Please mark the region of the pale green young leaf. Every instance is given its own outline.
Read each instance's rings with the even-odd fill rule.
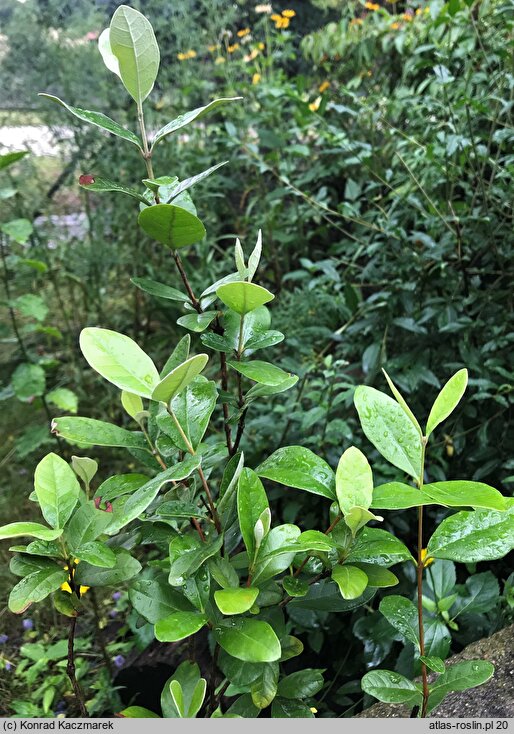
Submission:
[[[170,691],[171,696],[180,718],[184,718],[185,716],[183,695],[182,688],[180,684],[177,680],[172,680],[169,685]]]
[[[113,73],[121,79],[119,64],[117,57],[113,53],[110,42],[110,28],[106,28],[101,33],[98,39],[98,48],[105,66]]]
[[[153,400],[169,403],[186,388],[205,367],[208,361],[208,356],[205,354],[200,354],[189,358],[188,360],[174,369],[167,375],[155,386],[151,396]]]
[[[151,398],[153,391],[160,381],[158,372],[152,360],[130,337],[107,329],[89,327],[82,330],[80,337],[80,347],[84,356],[91,367],[107,380],[121,389],[133,393],[142,397]]]
[[[350,446],[342,455],[339,461],[335,476],[337,500],[343,514],[347,514],[355,506],[367,509],[371,504],[373,492],[373,479],[371,467],[364,454],[354,446]]]
[[[216,311],[205,311],[199,314],[195,313],[188,314],[177,319],[177,324],[196,333],[200,333],[206,330],[218,314]]]
[[[247,314],[274,299],[274,295],[266,289],[261,286],[243,281],[235,281],[219,286],[216,293],[220,300],[229,308],[233,311],[241,315]]]
[[[406,414],[410,419],[413,424],[421,437],[423,435],[422,430],[416,418],[405,400],[398,389],[397,389],[392,380],[388,374],[385,369],[381,368],[385,376],[392,393]]]
[[[356,566],[346,565],[336,565],[332,570],[332,579],[338,586],[343,599],[348,600],[356,599],[362,595],[368,584],[368,578],[365,572]]]
[[[281,655],[281,648],[280,643],[273,629],[267,622],[248,618],[237,618],[235,619],[228,619],[214,627],[213,632],[214,637],[223,650],[239,660],[258,663],[277,661]]]
[[[205,228],[199,218],[183,207],[172,204],[157,204],[146,208],[141,211],[138,218],[139,224],[148,236],[173,250],[196,243],[203,239],[206,233]]]
[[[350,528],[352,535],[355,538],[358,531],[370,521],[375,521],[379,522],[383,521],[383,517],[375,515],[366,508],[355,506],[350,509],[344,516],[344,521],[348,528]]]
[[[0,540],[19,537],[33,537],[42,540],[49,541],[54,540],[62,535],[63,530],[59,528],[53,529],[47,527],[39,523],[33,522],[14,522],[0,527]]]
[[[152,90],[158,72],[160,57],[159,50],[153,29],[149,21],[138,11],[126,5],[121,5],[116,9],[110,24],[109,38],[111,51],[117,59],[119,64],[119,74],[125,87],[137,104],[141,105]]]
[[[292,376],[291,374],[286,372],[280,368],[270,363],[259,360],[254,360],[245,362],[233,360],[229,360],[227,363],[230,367],[246,377],[258,383],[274,387],[282,384]]]
[[[6,234],[12,240],[20,244],[26,244],[28,241],[33,231],[32,223],[28,219],[20,218],[7,221],[0,225],[0,230]]]
[[[239,477],[237,493],[237,508],[240,528],[242,536],[250,558],[252,561],[256,551],[254,532],[255,524],[263,511],[269,507],[267,496],[262,483],[256,473],[252,470],[247,468],[243,468]]]
[[[46,394],[46,400],[61,410],[72,413],[76,413],[78,409],[78,397],[76,393],[66,388],[56,388]]]
[[[237,101],[242,99],[242,97],[234,97],[230,98],[222,98],[215,100],[204,106],[185,113],[176,118],[168,123],[157,132],[152,144],[152,150],[156,144],[168,135],[191,123],[192,121],[200,119],[216,109],[218,107],[228,102]]]
[[[155,638],[161,642],[173,642],[181,640],[194,634],[206,624],[208,620],[205,615],[194,611],[177,611],[164,618],[156,622],[155,627]]]
[[[35,469],[34,480],[35,492],[45,520],[54,528],[63,528],[70,517],[77,503],[80,493],[80,486],[72,469],[63,459],[54,453],[50,453],[41,460]]]
[[[252,587],[242,587],[238,588],[229,588],[218,590],[214,592],[214,599],[219,610],[225,615],[236,615],[241,614],[249,610],[254,604],[259,593],[259,589]]]
[[[239,238],[237,238],[236,241],[234,254],[236,267],[240,278],[242,281],[246,276],[247,270],[245,262],[244,254]]]
[[[395,574],[383,567],[375,564],[367,563],[354,563],[355,566],[365,572],[368,579],[368,587],[377,588],[385,588],[397,585],[399,581]]]
[[[426,428],[426,436],[428,437],[436,427],[448,417],[454,410],[460,401],[466,389],[468,380],[468,373],[467,369],[461,369],[451,377],[443,387],[436,399],[430,412]]]
[[[74,444],[120,447],[149,451],[148,445],[141,432],[132,432],[110,423],[88,418],[63,416],[52,421],[52,432]]]
[[[259,230],[257,240],[255,247],[250,256],[248,262],[248,282],[251,282],[257,270],[260,261],[262,250],[262,230]]]
[[[73,470],[78,477],[88,486],[96,474],[98,469],[98,463],[93,459],[86,457],[72,456],[72,460],[71,462]]]
[[[122,390],[121,395],[121,403],[126,413],[137,422],[138,420],[138,416],[144,412],[144,406],[141,397],[125,390]]]

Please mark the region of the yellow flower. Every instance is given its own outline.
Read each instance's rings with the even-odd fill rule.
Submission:
[[[261,79],[261,74],[259,73],[254,73],[252,77],[252,84],[255,85],[259,83]]]
[[[278,22],[282,20],[282,16],[275,13],[271,15],[271,20],[275,21],[273,22]]]
[[[196,57],[197,55],[196,51],[195,51],[191,49],[186,52],[185,53],[181,52],[177,54],[177,57],[179,61],[183,61],[192,58]]]
[[[245,28],[238,31],[237,34],[238,37],[242,38],[250,34],[250,30],[249,28]]]
[[[288,9],[286,9],[282,11],[282,15],[286,18],[290,19],[296,16],[296,12],[294,10]]]
[[[364,7],[369,10],[374,11],[376,11],[380,9],[380,5],[376,3],[370,2],[365,2],[365,3]]]
[[[218,56],[215,60],[215,64],[218,65],[225,63],[225,58],[221,56]]]
[[[231,54],[238,50],[240,47],[241,46],[237,43],[230,45],[227,48],[228,53]]]
[[[252,49],[252,51],[244,57],[244,61],[247,62],[254,60],[259,54],[259,51],[256,49]]]
[[[427,558],[427,550],[426,548],[421,550],[421,560],[423,563],[424,567],[426,567],[433,563],[434,559],[432,558]]]
[[[316,112],[319,108],[321,103],[321,97],[318,97],[316,100],[309,104],[309,108],[312,112]]]
[[[68,593],[72,594],[72,589],[70,583],[73,579],[75,572],[76,565],[81,561],[78,559],[74,559],[74,564],[69,575],[70,576],[69,581],[65,582],[61,584],[60,589]],[[79,588],[79,596],[83,596],[89,589],[91,587],[81,585]],[[64,570],[69,570],[68,565],[64,565]]]
[[[354,26],[361,25],[363,24],[363,20],[360,18],[353,18],[350,22],[350,26]]]
[[[428,7],[427,6],[424,10],[424,13],[427,14],[430,12],[430,8]]]
[[[407,21],[408,22],[412,21],[412,14],[408,13],[403,13],[402,16],[403,20]]]
[[[187,58],[195,58],[197,55],[196,51],[192,50],[189,50],[187,53]]]
[[[391,26],[390,26],[392,30],[398,30],[400,28],[400,24],[396,22],[392,23]]]
[[[260,50],[264,50],[265,48],[265,44],[263,42],[259,42],[258,45],[258,49]]]
[[[209,45],[208,47],[208,51],[211,52],[213,52],[217,50],[218,46],[216,45]]]
[[[318,711],[315,707],[310,707],[310,709],[311,713],[315,714],[319,712]]]
[[[319,92],[322,93],[327,90],[330,86],[330,82],[326,80],[320,84],[318,88]]]
[[[183,61],[186,60],[187,57],[185,53],[180,52],[180,53],[177,54],[177,58],[179,61]]]
[[[422,10],[421,8],[417,8],[415,12],[415,13],[417,16],[421,15],[423,11]]]

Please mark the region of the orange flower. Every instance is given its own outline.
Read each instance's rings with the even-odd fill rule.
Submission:
[[[412,21],[413,16],[409,13],[405,13],[403,14],[402,15],[402,19],[408,22]]]
[[[361,25],[363,24],[363,20],[360,18],[353,18],[350,22],[350,26],[356,26]]]
[[[237,43],[230,45],[227,48],[228,53],[231,54],[238,50],[240,47],[241,46]]]
[[[374,11],[376,11],[380,9],[380,5],[377,3],[369,2],[365,2],[365,3],[364,7],[369,10]]]
[[[250,30],[249,28],[245,28],[238,31],[237,34],[238,37],[242,38],[250,34]]]
[[[259,83],[261,79],[261,74],[257,73],[254,73],[252,77],[252,85],[255,85]]]
[[[319,92],[322,93],[327,90],[330,86],[330,82],[326,80],[320,84],[318,88]]]
[[[390,26],[392,30],[398,30],[400,28],[400,24],[396,22],[392,23],[391,26]]]

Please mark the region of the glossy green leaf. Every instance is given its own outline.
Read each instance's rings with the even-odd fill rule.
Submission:
[[[362,595],[368,584],[368,578],[365,572],[356,566],[346,564],[342,566],[337,564],[332,570],[332,579],[338,586],[344,600],[349,600],[356,599]]]
[[[468,506],[476,508],[487,509],[502,511],[506,509],[506,501],[500,492],[486,484],[479,482],[458,480],[460,481],[452,481],[431,483],[423,485],[423,493],[428,496],[431,500],[439,504],[451,507],[455,507]]]
[[[197,108],[181,115],[168,123],[158,131],[152,144],[152,148],[161,140],[170,134],[180,129],[193,121],[201,118],[207,115],[219,106],[228,102],[241,100],[243,97],[234,97],[230,98],[223,98],[213,101],[205,106]]]
[[[51,541],[61,536],[63,531],[62,529],[52,529],[35,522],[14,522],[0,527],[0,540],[25,536],[37,538],[41,540]]]
[[[174,369],[169,373],[155,386],[151,396],[153,400],[169,403],[186,388],[205,367],[208,361],[208,356],[205,354],[200,354],[189,358],[188,360]]]
[[[375,588],[383,588],[395,586],[399,583],[399,579],[390,571],[382,566],[369,563],[355,563],[354,565],[365,573],[368,578],[368,586]]]
[[[238,281],[222,285],[217,289],[216,293],[220,300],[229,308],[240,315],[244,315],[252,311],[274,299],[274,295],[264,288],[253,283],[249,283],[245,281]]]
[[[140,414],[143,413],[144,409],[143,403],[141,397],[127,391],[123,390],[121,394],[121,402],[124,409],[128,415],[132,418],[137,421]]]
[[[157,297],[180,302],[184,302],[188,301],[188,296],[182,293],[178,290],[170,286],[166,285],[145,277],[131,278],[132,283],[141,290],[149,294]]]
[[[419,649],[418,615],[418,611],[414,604],[407,598],[396,595],[392,595],[384,598],[381,602],[379,607],[380,611],[390,624],[407,640],[413,643]]]
[[[194,634],[206,624],[208,620],[205,615],[194,611],[177,611],[164,618],[157,621],[155,625],[155,633],[156,639],[162,642],[173,642],[181,640]]]
[[[471,563],[502,558],[514,548],[514,499],[507,499],[506,504],[508,509],[504,512],[497,512],[489,510],[463,511],[446,518],[438,527],[430,539],[427,548],[428,555],[434,558],[440,558],[467,563]]]
[[[293,375],[288,377],[278,384],[273,386],[262,384],[256,384],[246,393],[245,400],[247,403],[258,398],[279,394],[288,390],[295,386],[299,379],[297,375]]]
[[[123,390],[148,398],[152,398],[152,392],[159,383],[159,374],[152,360],[130,337],[107,329],[89,327],[82,330],[80,337],[80,347],[84,356],[91,367],[107,380]]]
[[[407,547],[397,538],[388,532],[377,528],[370,528],[366,527],[358,537],[352,548],[347,560],[352,563],[357,562],[370,562],[382,566],[387,567],[403,561],[415,561]]]
[[[281,655],[280,643],[272,627],[265,621],[243,618],[237,618],[224,621],[213,628],[214,637],[221,647],[232,656],[244,661],[253,662],[272,662],[279,659]]]
[[[286,380],[293,376],[273,364],[258,360],[243,362],[232,360],[227,362],[230,367],[241,374],[258,383],[271,386],[277,386],[281,384]]]
[[[426,428],[426,436],[430,435],[434,429],[450,415],[459,403],[466,389],[468,380],[468,374],[467,369],[462,369],[452,376],[444,386],[437,397],[430,412]]]
[[[309,449],[298,446],[279,448],[256,469],[256,473],[261,477],[292,487],[300,489],[332,499],[336,500],[335,483],[335,474],[328,464]]]
[[[125,5],[121,5],[116,9],[110,24],[109,38],[111,51],[118,60],[119,66],[119,74],[125,87],[134,100],[140,105],[151,92],[158,72],[160,57],[159,50],[153,29],[149,21],[138,11]]]
[[[141,202],[147,206],[149,202],[136,190],[118,183],[109,179],[96,176],[92,176],[93,180],[91,183],[82,183],[79,180],[79,185],[84,189],[96,192],[108,192],[123,193]]]
[[[297,578],[293,576],[285,576],[282,581],[283,587],[288,596],[293,597],[302,597],[306,595],[308,591],[309,587],[307,582],[302,579]]]
[[[45,520],[54,528],[63,528],[70,517],[77,503],[81,490],[75,474],[69,465],[61,457],[51,452],[41,460],[35,469],[34,480],[35,492]]]
[[[336,484],[336,495],[342,513],[346,514],[353,508],[357,506],[366,509],[370,506],[372,500],[373,486],[372,470],[364,454],[357,447],[351,446],[342,454],[337,467],[335,480]]]
[[[439,674],[444,673],[446,668],[443,660],[438,657],[420,656],[419,660],[426,665],[428,669]]]
[[[421,437],[423,435],[419,423],[405,400],[398,389],[396,387],[392,380],[385,370],[386,369],[382,369],[392,393],[397,401],[411,421],[414,426]]]
[[[311,708],[305,703],[301,701],[292,699],[285,699],[280,697],[276,697],[272,704],[271,712],[272,718],[291,718],[295,719],[302,718],[315,718]]]
[[[241,533],[250,558],[253,560],[256,550],[256,546],[254,534],[254,527],[262,512],[270,506],[262,483],[256,473],[252,470],[247,468],[243,468],[239,477],[237,493],[237,509]]]
[[[406,484],[399,482],[390,482],[374,488],[371,507],[375,509],[384,509],[388,510],[405,509],[434,503],[423,491]]]
[[[258,677],[251,683],[251,695],[253,704],[259,709],[264,709],[268,707],[274,699],[277,692],[277,687],[279,675],[279,667],[277,662],[266,663],[261,666],[261,671]]]
[[[181,207],[171,204],[158,204],[146,208],[141,211],[138,218],[138,222],[147,235],[173,250],[196,243],[203,239],[206,233],[204,226],[198,217]]]
[[[146,475],[134,473],[136,474],[125,474],[115,475],[110,477],[100,484],[95,492],[95,497],[101,497],[103,501],[110,501],[126,494],[131,494],[144,485],[149,480]]]
[[[156,714],[148,709],[140,706],[129,706],[121,711],[117,716],[124,718],[160,718],[158,714]]]
[[[482,660],[468,660],[453,664],[441,675],[437,679],[430,687],[430,693],[428,711],[429,712],[436,708],[448,693],[466,691],[471,688],[481,685],[489,680],[494,675],[494,665],[488,661]]]
[[[196,536],[188,535],[174,537],[171,541],[169,548],[170,563],[169,582],[171,586],[182,586],[185,580],[197,571],[205,562],[219,551],[223,543],[223,536],[219,535],[209,542],[201,542]]]
[[[217,402],[218,394],[215,383],[206,379],[202,376],[198,376],[178,395],[171,401],[171,407],[183,431],[194,450],[198,447],[204,435]],[[174,421],[162,405],[156,419],[160,430],[164,432],[180,450],[187,451],[188,449],[181,434],[178,430]]]
[[[21,614],[33,603],[41,601],[60,587],[62,583],[66,582],[68,575],[67,571],[53,563],[48,563],[44,567],[29,574],[20,580],[13,588],[9,596],[9,600],[8,604],[10,611],[16,614]]]
[[[324,684],[323,675],[324,669],[319,669],[307,668],[288,675],[281,679],[278,688],[278,695],[283,698],[292,699],[299,699],[310,698],[320,691]]]
[[[214,597],[216,604],[223,615],[234,615],[241,614],[249,610],[254,604],[259,593],[259,589],[252,587],[241,587],[239,588],[229,588],[218,590],[214,592]]]
[[[348,600],[344,600],[336,584],[328,580],[323,580],[318,583],[310,584],[308,593],[304,597],[298,598],[294,598],[288,605],[294,609],[307,610],[319,612],[350,612],[362,605],[366,604],[372,599],[376,592],[375,589],[366,588],[363,594],[356,599]]]
[[[129,591],[129,598],[131,603],[135,610],[149,622],[153,625],[160,620],[168,617],[175,612],[180,611],[192,611],[191,603],[180,593],[168,585],[168,583],[162,580],[150,579],[135,579],[131,584]]]
[[[404,703],[411,706],[421,704],[422,700],[422,693],[419,687],[415,683],[399,673],[385,670],[376,670],[365,674],[362,679],[361,684],[363,690],[370,695],[385,703]]]
[[[300,531],[298,527],[292,524],[282,524],[271,529],[258,550],[253,577],[253,583],[262,585],[267,580],[287,569],[292,563],[297,552],[302,552],[303,546],[296,543],[300,535]]]
[[[116,557],[113,551],[106,545],[98,541],[91,541],[80,546],[78,553],[80,560],[86,562],[95,567],[108,568],[113,568],[116,564]]]
[[[122,447],[149,451],[148,446],[141,432],[132,432],[112,424],[90,418],[65,416],[56,418],[52,422],[52,432],[57,435],[73,443],[87,445]]]
[[[112,514],[95,507],[93,500],[79,505],[73,513],[65,531],[65,540],[67,544],[76,555],[82,546],[96,540],[99,536],[103,534],[112,520]]]
[[[84,561],[78,564],[76,569],[74,578],[76,582],[81,585],[96,587],[109,586],[116,586],[134,577],[141,571],[142,567],[138,560],[134,558],[125,550],[121,548],[115,548],[113,552],[115,556],[115,565],[109,568],[100,568]]]
[[[355,392],[354,401],[365,435],[383,456],[392,464],[418,480],[421,472],[421,458],[422,448],[419,434],[409,418],[398,403],[388,396],[373,388],[366,386],[359,386]]]
[[[369,522],[372,521],[382,521],[383,518],[375,515],[367,509],[356,506],[353,507],[345,514],[344,521],[347,526],[351,531],[353,537],[356,537],[357,532]]]
[[[188,314],[177,319],[177,324],[196,333],[200,333],[206,330],[212,322],[217,317],[217,312],[213,311],[207,311],[199,314]]]
[[[171,191],[167,199],[166,203],[170,203],[182,193],[195,185],[213,173],[218,169],[228,163],[228,161],[223,161],[196,175],[183,180],[184,181],[177,181],[176,186]]]
[[[96,126],[112,134],[122,138],[134,144],[141,149],[141,143],[138,137],[133,133],[120,125],[102,113],[82,109],[69,105],[54,95],[44,93],[40,93],[39,95],[59,104],[69,111],[74,116],[83,121]]]

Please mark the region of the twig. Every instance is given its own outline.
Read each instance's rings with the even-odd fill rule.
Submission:
[[[75,661],[74,656],[74,642],[76,622],[76,617],[70,617],[70,622],[68,640],[68,651],[66,671],[72,685],[76,701],[78,705],[80,712],[82,718],[88,718],[89,715],[85,705],[83,693],[76,677]]]

